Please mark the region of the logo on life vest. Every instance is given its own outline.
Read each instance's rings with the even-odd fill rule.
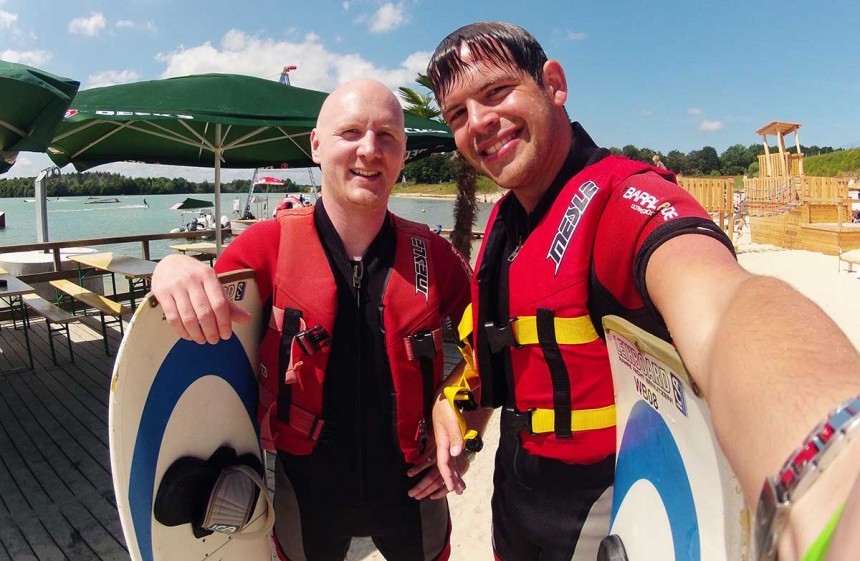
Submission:
[[[580,186],[577,193],[575,193],[559,224],[557,232],[550,245],[547,257],[555,263],[555,274],[557,275],[561,262],[582,216],[599,188],[594,181],[588,181]]]
[[[425,241],[419,238],[411,237],[414,264],[415,280],[415,294],[424,294],[425,301],[429,301],[429,280],[427,254]]]

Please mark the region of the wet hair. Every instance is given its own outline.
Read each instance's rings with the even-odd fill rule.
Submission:
[[[437,101],[441,101],[461,78],[466,69],[478,60],[503,68],[512,68],[532,77],[538,86],[543,86],[543,67],[548,58],[538,41],[526,30],[518,26],[503,22],[479,22],[462,27],[448,35],[438,46],[432,56],[427,69],[427,74]],[[467,62],[460,55],[462,44],[467,45],[471,56]]]

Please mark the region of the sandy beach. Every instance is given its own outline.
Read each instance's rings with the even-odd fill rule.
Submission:
[[[454,200],[457,195],[437,194],[407,193],[395,193],[397,192],[391,194],[392,197],[403,198],[439,200]],[[480,193],[476,195],[477,202],[493,203],[497,202],[506,192],[502,190],[491,193]]]
[[[848,335],[854,346],[860,348],[860,317],[857,296],[860,283],[856,272],[847,272],[844,263],[840,271],[837,257],[805,251],[785,250],[771,246],[751,244],[747,233],[739,239],[738,260],[750,272],[777,277],[789,283],[824,309]],[[483,451],[477,455],[466,477],[468,488],[463,495],[448,495],[453,522],[451,560],[492,560],[490,520],[490,503],[494,455],[498,438],[498,415],[494,415],[484,439],[486,444]],[[383,557],[376,551],[369,539],[355,540],[347,560],[383,561]],[[473,256],[477,254],[478,245],[473,247]]]

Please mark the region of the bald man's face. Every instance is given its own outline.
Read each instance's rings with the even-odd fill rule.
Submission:
[[[402,109],[393,94],[380,84],[361,82],[341,87],[330,95],[320,113],[317,125],[311,136],[312,157],[322,168],[322,187],[326,204],[337,204],[350,208],[366,207],[377,208],[387,206],[388,197],[404,165],[406,141]]]

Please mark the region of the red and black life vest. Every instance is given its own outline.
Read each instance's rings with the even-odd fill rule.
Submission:
[[[272,316],[260,347],[260,405],[258,415],[263,446],[266,450],[281,450],[297,455],[309,455],[326,427],[322,409],[324,386],[337,305],[336,282],[314,224],[312,207],[279,213],[280,232],[279,255],[273,279]],[[392,216],[396,239],[396,252],[392,271],[386,282],[382,298],[386,345],[395,396],[395,433],[406,462],[415,463],[425,455],[432,444],[429,434],[434,393],[442,379],[443,365],[440,309],[436,283],[430,282],[431,244],[429,229],[425,226]]]
[[[489,293],[480,280],[485,249],[501,242],[495,238],[505,226],[495,218],[501,204],[496,206],[488,222],[488,236],[479,254],[472,285],[473,325],[475,352],[482,389],[481,403],[487,406],[497,406],[499,397],[491,397],[494,376],[504,376],[503,372],[493,373],[491,355],[506,348],[511,358],[514,403],[507,402],[508,419],[514,419],[525,449],[532,454],[578,464],[589,464],[602,460],[615,451],[615,412],[613,386],[606,344],[595,328],[589,309],[589,278],[595,234],[603,211],[617,187],[631,176],[655,168],[619,157],[609,156],[583,170],[568,181],[547,213],[510,259],[509,282],[509,321],[488,322],[480,307],[498,296]],[[494,272],[496,263],[488,263],[489,269]]]

